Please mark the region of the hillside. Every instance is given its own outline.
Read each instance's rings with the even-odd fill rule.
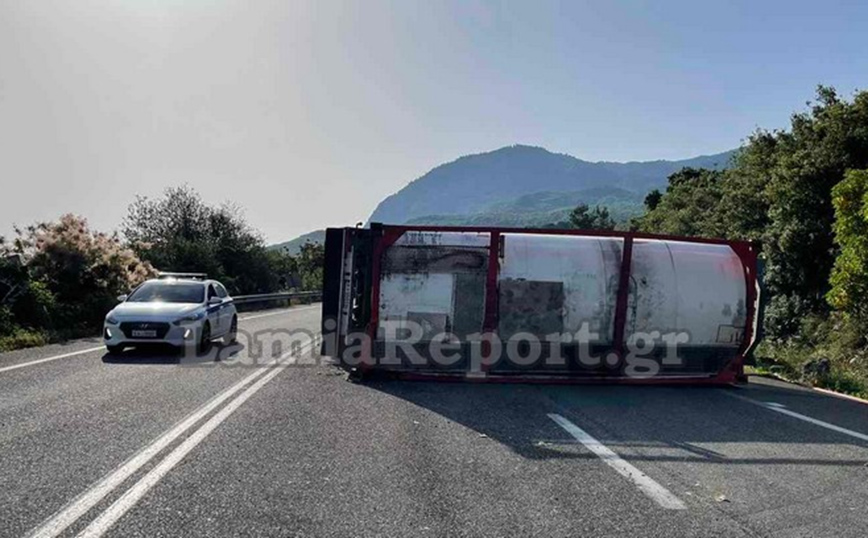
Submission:
[[[598,187],[590,189],[566,192],[548,191],[526,194],[510,200],[494,203],[487,209],[481,212],[463,215],[447,214],[427,215],[410,219],[408,224],[445,225],[528,227],[540,227],[568,220],[569,213],[578,205],[582,203],[592,206],[598,205],[606,207],[615,221],[623,222],[642,213],[644,195],[614,187]]]
[[[294,256],[298,254],[302,245],[308,241],[314,243],[324,244],[325,238],[325,230],[315,230],[288,241],[272,245],[268,248],[275,249],[286,249],[290,255]]]
[[[369,218],[369,222],[397,223],[442,221],[447,215],[449,220],[463,221],[465,216],[474,218],[498,212],[498,207],[529,194],[545,192],[552,193],[574,193],[596,188],[617,188],[643,197],[650,189],[664,187],[668,175],[686,166],[709,168],[724,168],[728,163],[734,151],[683,160],[617,163],[611,162],[587,162],[569,155],[552,153],[542,148],[516,145],[485,153],[466,156],[435,168],[380,203]],[[514,210],[524,212],[524,205],[516,205]]]
[[[720,169],[728,165],[734,151],[676,161],[661,160],[644,162],[588,162],[568,155],[552,153],[542,148],[516,145],[486,153],[466,156],[435,168],[381,202],[370,217],[369,222],[405,224],[537,227],[566,220],[569,213],[578,203],[605,206],[616,221],[623,222],[641,213],[644,196],[653,188],[665,188],[668,176],[684,167]],[[317,230],[271,248],[287,248],[294,256],[305,241],[324,243],[325,230]]]

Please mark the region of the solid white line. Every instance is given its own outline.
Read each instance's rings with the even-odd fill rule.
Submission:
[[[44,523],[29,536],[36,538],[45,538],[57,536],[128,478],[134,474],[164,449],[191,428],[205,416],[245,387],[250,382],[267,372],[277,361],[270,361],[202,406],[150,444],[138,452],[130,459],[75,499]],[[290,354],[290,352],[285,354],[282,358]]]
[[[104,346],[99,346],[78,351],[50,357],[31,361],[23,363],[0,368],[0,373],[38,364],[84,354],[100,350],[105,350]]]
[[[548,414],[548,417],[554,421],[617,472],[634,483],[637,488],[662,507],[666,509],[681,510],[687,509],[684,503],[661,485],[632,465],[621,458],[613,451],[586,432],[559,414]]]
[[[272,316],[284,314],[288,314],[294,312],[304,311],[316,308],[320,308],[320,306],[313,305],[315,306],[309,306],[297,308],[286,309],[275,312],[271,312],[260,314],[243,317],[238,320],[243,321]]]
[[[223,422],[251,397],[289,365],[294,361],[290,360],[282,362],[248,388],[240,395],[224,407],[200,427],[171,452],[155,467],[144,476],[78,534],[79,538],[91,538],[100,537],[106,532],[186,456]],[[307,350],[303,348],[302,353]]]
[[[846,435],[868,442],[868,435],[852,430],[851,430],[820,420],[787,409],[781,404],[773,402],[764,402],[729,392],[724,393],[736,398],[797,419]]]

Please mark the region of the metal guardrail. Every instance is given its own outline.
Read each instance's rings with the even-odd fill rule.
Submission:
[[[284,292],[267,294],[245,295],[231,297],[236,304],[245,304],[284,300],[301,299],[316,299],[321,298],[322,291],[304,291],[302,292]]]

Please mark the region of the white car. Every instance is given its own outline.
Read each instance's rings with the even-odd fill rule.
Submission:
[[[236,341],[238,319],[235,305],[223,285],[216,281],[205,279],[203,275],[179,273],[162,273],[159,278],[146,281],[129,294],[118,297],[121,303],[108,313],[105,319],[103,335],[108,352],[112,354],[120,353],[127,347],[155,343],[171,345],[177,347],[194,346],[200,351],[206,350],[214,339],[221,337],[226,344]]]

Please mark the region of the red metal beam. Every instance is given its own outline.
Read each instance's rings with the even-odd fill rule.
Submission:
[[[442,232],[497,233],[504,234],[508,233],[523,234],[580,236],[644,239],[650,239],[709,244],[716,244],[732,246],[741,245],[745,248],[751,247],[752,243],[748,241],[743,241],[701,237],[689,237],[659,234],[653,234],[630,231],[568,229],[550,229],[528,228],[455,226],[426,226],[382,225],[382,229],[387,230],[405,232],[410,231],[433,232]]]
[[[630,280],[632,261],[633,237],[626,236],[623,243],[622,256],[619,278],[614,319],[613,338],[614,351],[617,355],[619,359],[623,358],[625,331],[629,294]]]
[[[644,378],[630,377],[577,375],[539,374],[517,374],[513,375],[501,374],[488,375],[484,377],[469,377],[456,373],[436,373],[401,371],[383,371],[384,375],[392,376],[397,379],[411,381],[445,381],[449,382],[543,384],[588,385],[594,384],[607,385],[617,384],[627,385],[733,385],[737,380],[731,371],[724,371],[712,376],[675,376],[665,377],[661,376]]]
[[[489,255],[486,279],[486,290],[484,310],[483,334],[495,333],[498,325],[498,299],[499,299],[497,282],[500,268],[500,245],[502,237],[498,230],[490,233]],[[489,360],[492,350],[489,340],[482,341],[482,356]],[[487,360],[483,360],[481,367],[484,373],[488,370]]]

